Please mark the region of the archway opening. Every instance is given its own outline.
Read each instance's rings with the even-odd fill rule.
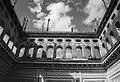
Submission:
[[[62,46],[58,46],[56,50],[56,58],[63,58],[64,54],[63,56],[63,47]]]
[[[66,49],[66,53],[65,58],[71,59],[72,57],[72,47],[71,46],[67,46]]]
[[[47,58],[53,58],[54,56],[54,51],[53,46],[49,45],[47,49]]]
[[[42,58],[43,52],[43,46],[39,46],[37,53],[36,58]]]
[[[20,49],[19,56],[20,58],[24,56],[25,48],[26,47],[24,47]]]
[[[91,57],[91,50],[90,46],[86,46],[84,50],[84,56],[85,58],[89,58],[90,55]]]

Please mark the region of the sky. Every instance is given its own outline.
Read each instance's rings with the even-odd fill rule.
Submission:
[[[73,32],[93,32],[93,29],[98,27],[98,26],[104,15],[106,11],[106,9],[104,3],[103,4],[102,0],[17,0],[16,6],[14,8],[15,11],[22,26],[24,18],[28,18],[29,21],[28,22],[27,26],[26,31],[33,31],[46,32],[47,30],[50,32],[71,32],[71,29],[73,29]],[[110,0],[104,0],[107,6],[109,6]],[[13,2],[15,0],[12,0],[12,4]]]

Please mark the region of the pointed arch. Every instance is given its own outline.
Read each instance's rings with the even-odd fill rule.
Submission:
[[[26,47],[24,47],[20,49],[19,56],[20,58],[24,56],[25,48]]]
[[[78,58],[82,58],[82,47],[81,46],[77,46],[75,52],[75,56],[73,57]]]
[[[32,58],[34,53],[34,49],[35,48],[31,47],[28,52],[30,58]]]
[[[93,50],[93,53],[94,57],[98,59],[99,58],[101,58],[100,54],[100,50],[98,46],[95,46]]]
[[[84,50],[84,57],[87,58],[91,55],[91,50],[90,46],[86,46]]]
[[[42,58],[43,52],[43,46],[41,46],[43,45],[39,46],[37,53],[36,58]]]
[[[3,38],[3,40],[7,45],[9,38],[9,37],[6,33]]]
[[[47,58],[53,58],[54,54],[54,47],[51,45],[50,44],[47,48]]]
[[[112,47],[108,38],[106,38],[106,41],[105,39],[107,46],[108,50],[112,49],[110,48]]]
[[[14,54],[16,54],[17,48],[18,47],[14,46],[12,51],[13,51]]]
[[[120,22],[118,20],[115,24],[116,29],[120,37]]]
[[[113,32],[114,31],[110,31],[110,36],[113,44],[114,44],[118,41],[117,40]]]
[[[56,50],[56,58],[63,58],[64,54],[63,56],[63,47],[62,46],[58,46]]]
[[[66,53],[65,58],[69,58],[67,59],[72,58],[72,47],[71,46],[67,46],[66,49]]]
[[[9,41],[8,46],[11,50],[13,46],[13,42],[11,41]]]
[[[104,43],[102,43],[102,50],[103,54],[102,52],[103,56],[107,53],[107,51],[106,47]]]

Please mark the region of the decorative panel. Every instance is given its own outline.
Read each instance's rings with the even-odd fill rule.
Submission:
[[[101,79],[84,79],[83,82],[107,82],[105,80]]]
[[[46,79],[45,82],[73,82],[73,79]]]

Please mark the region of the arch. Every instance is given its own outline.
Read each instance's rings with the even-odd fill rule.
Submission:
[[[81,42],[81,40],[80,39],[76,39],[76,42]]]
[[[26,47],[24,47],[20,49],[19,56],[20,58],[24,56],[25,48]]]
[[[13,42],[11,41],[9,41],[8,46],[11,50],[13,46]]]
[[[110,27],[110,23],[108,23],[107,26],[108,29]]]
[[[102,47],[106,48],[105,44],[103,43],[102,42]]]
[[[43,52],[43,46],[39,46],[37,53],[37,57],[36,55],[37,58],[42,58]]]
[[[47,58],[53,58],[54,50],[53,46],[51,45],[50,44],[47,48]]]
[[[103,57],[107,52],[107,50],[104,43],[102,43],[102,47]]]
[[[91,55],[91,50],[90,46],[86,46],[84,50],[84,57],[87,58]]]
[[[120,36],[120,22],[118,20],[115,24],[116,28],[117,31]]]
[[[0,26],[0,37],[3,31],[4,30],[2,26]]]
[[[116,21],[115,26],[120,29],[120,22],[118,21]]]
[[[120,2],[117,7],[117,11],[119,11],[120,9]]]
[[[94,59],[95,58],[101,58],[100,51],[99,47],[97,46],[95,46],[93,50]]]
[[[53,42],[55,40],[53,39],[48,39],[49,42]]]
[[[108,50],[112,49],[111,48],[111,46],[110,42],[108,38],[106,38],[106,41],[105,39],[107,46]]]
[[[14,46],[12,51],[13,51],[14,54],[16,54],[17,48],[18,47]]]
[[[62,46],[58,46],[56,50],[56,58],[63,58],[64,54],[63,56],[63,47]]]
[[[71,39],[66,39],[66,42],[71,42]]]
[[[103,47],[102,49],[103,55],[103,56],[107,53],[107,49]]]
[[[65,53],[66,52],[65,58],[69,58],[68,59],[72,58],[72,47],[71,46],[67,46],[66,49]]]
[[[118,34],[119,34],[120,37],[120,29],[116,29]]]
[[[34,53],[34,49],[35,48],[31,47],[28,52],[30,58],[32,58]]]
[[[57,39],[57,42],[62,42],[64,40],[62,39]]]
[[[84,42],[89,42],[89,40],[84,40]]]
[[[117,41],[117,39],[115,37],[111,36],[111,39],[114,45]]]
[[[114,12],[111,18],[112,20],[116,17],[115,13]]]
[[[105,31],[104,29],[103,34],[106,34],[106,30]]]
[[[111,48],[111,44],[107,42],[106,42],[108,50],[112,49]]]
[[[115,44],[117,41],[117,39],[116,39],[114,34],[113,31],[110,31],[110,36],[113,44]]]
[[[98,42],[98,40],[93,40],[93,42]]]
[[[47,49],[52,48],[54,47],[51,45],[50,44],[47,48]]]
[[[71,49],[72,51],[72,47],[70,46],[66,46],[66,49]]]
[[[9,41],[9,37],[6,33],[3,38],[3,40],[7,45],[8,39]]]
[[[76,48],[74,57],[77,58],[82,58],[82,47],[81,46],[77,46]]]

